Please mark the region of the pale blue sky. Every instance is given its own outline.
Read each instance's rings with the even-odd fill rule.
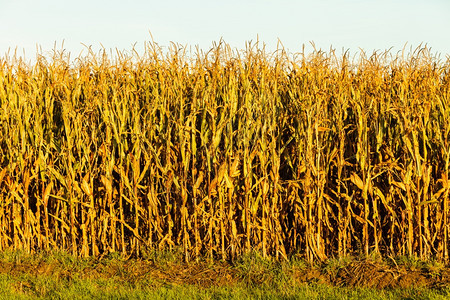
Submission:
[[[160,46],[168,46],[171,41],[208,50],[214,41],[219,41],[221,37],[234,48],[243,49],[246,41],[258,39],[266,44],[268,50],[274,50],[279,39],[290,52],[300,52],[304,43],[307,51],[311,50],[311,40],[320,48],[327,51],[332,45],[340,54],[343,48],[355,53],[361,48],[370,53],[374,50],[383,50],[393,47],[394,52],[401,50],[405,44],[414,48],[423,42],[430,46],[433,52],[439,52],[444,57],[450,54],[450,0],[317,0],[313,1],[265,0],[231,0],[225,1],[207,0],[125,1],[111,0],[107,1],[87,0],[70,1],[42,0],[0,0],[0,56],[4,55],[8,49],[18,47],[20,54],[25,50],[27,58],[35,58],[37,43],[46,52],[52,50],[55,42],[60,50],[62,40],[66,49],[76,56],[85,48],[81,43],[92,45],[95,50],[101,49],[100,43],[107,49],[131,50],[133,43],[141,52],[143,43],[151,39],[149,32]]]

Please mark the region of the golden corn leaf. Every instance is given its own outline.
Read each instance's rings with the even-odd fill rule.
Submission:
[[[406,191],[406,187],[404,183],[400,182],[393,181],[391,182],[392,184],[393,185],[403,190],[404,191]]]
[[[364,184],[362,180],[357,174],[353,172],[350,177],[351,182],[355,184],[359,189],[363,190],[364,188]]]

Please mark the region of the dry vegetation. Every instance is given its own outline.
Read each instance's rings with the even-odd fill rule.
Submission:
[[[62,249],[81,257],[113,252],[139,256],[150,248],[164,250],[180,246],[187,261],[204,255],[232,260],[249,251],[257,251],[263,256],[282,258],[295,253],[311,261],[359,253],[392,256],[405,255],[449,261],[450,62],[437,59],[426,48],[393,57],[389,52],[354,58],[317,51],[310,55],[291,55],[282,50],[269,54],[256,46],[237,52],[222,44],[208,52],[190,55],[175,46],[166,54],[154,44],[149,44],[145,55],[118,53],[114,58],[104,53],[70,60],[64,53],[56,53],[52,59],[38,58],[34,65],[25,64],[17,57],[0,58],[0,250],[21,249],[26,251]]]

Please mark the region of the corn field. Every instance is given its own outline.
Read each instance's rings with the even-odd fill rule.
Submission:
[[[52,58],[38,56],[35,63],[26,63],[18,56],[0,58],[0,250],[36,251],[58,249],[83,257],[115,252],[138,257],[150,249],[168,250],[181,249],[186,261],[203,257],[232,260],[249,251],[279,259],[300,255],[311,261],[356,254],[369,255],[375,253],[385,256],[407,255],[449,261],[450,60],[442,60],[425,47],[394,55],[389,52],[362,53],[352,58],[348,53],[337,55],[335,51],[291,54],[282,49],[272,53],[250,43],[244,51],[233,50],[222,42],[207,52],[197,51],[193,53],[175,44],[164,52],[156,43],[148,43],[144,54],[119,52],[115,54],[93,53],[71,60],[68,53],[55,51]]]

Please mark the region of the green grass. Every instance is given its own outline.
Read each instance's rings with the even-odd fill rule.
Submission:
[[[233,264],[221,262],[206,262],[183,264],[176,260],[177,253],[157,252],[150,254],[147,260],[122,259],[119,255],[110,255],[101,259],[88,258],[84,259],[75,258],[63,252],[28,254],[21,252],[1,252],[0,257],[0,299],[381,299],[450,299],[450,288],[446,287],[433,289],[415,286],[407,288],[381,289],[362,287],[334,286],[320,280],[324,275],[337,274],[340,269],[356,263],[357,259],[331,260],[327,265],[311,266],[301,259],[279,262],[262,258],[256,254],[247,254]],[[418,262],[412,258],[399,257],[393,264],[410,270],[419,269],[434,276],[442,273],[445,267],[434,263]],[[309,280],[294,280],[296,270],[313,270],[323,275]],[[210,281],[201,281],[212,274],[216,268],[218,275]],[[372,261],[382,265],[387,261]],[[188,269],[187,276],[180,276]],[[192,270],[198,273],[191,274]]]
[[[0,276],[0,299],[381,299],[450,299],[450,289],[441,290],[421,289],[409,289],[381,290],[362,288],[352,288],[334,287],[322,284],[306,284],[298,286],[286,286],[282,289],[271,289],[267,287],[247,287],[241,284],[234,286],[203,288],[190,285],[175,285],[171,284],[156,286],[151,282],[147,284],[145,281],[136,284],[103,278],[94,280],[78,279],[67,281],[48,276],[33,277],[29,276],[13,277],[4,274]]]

